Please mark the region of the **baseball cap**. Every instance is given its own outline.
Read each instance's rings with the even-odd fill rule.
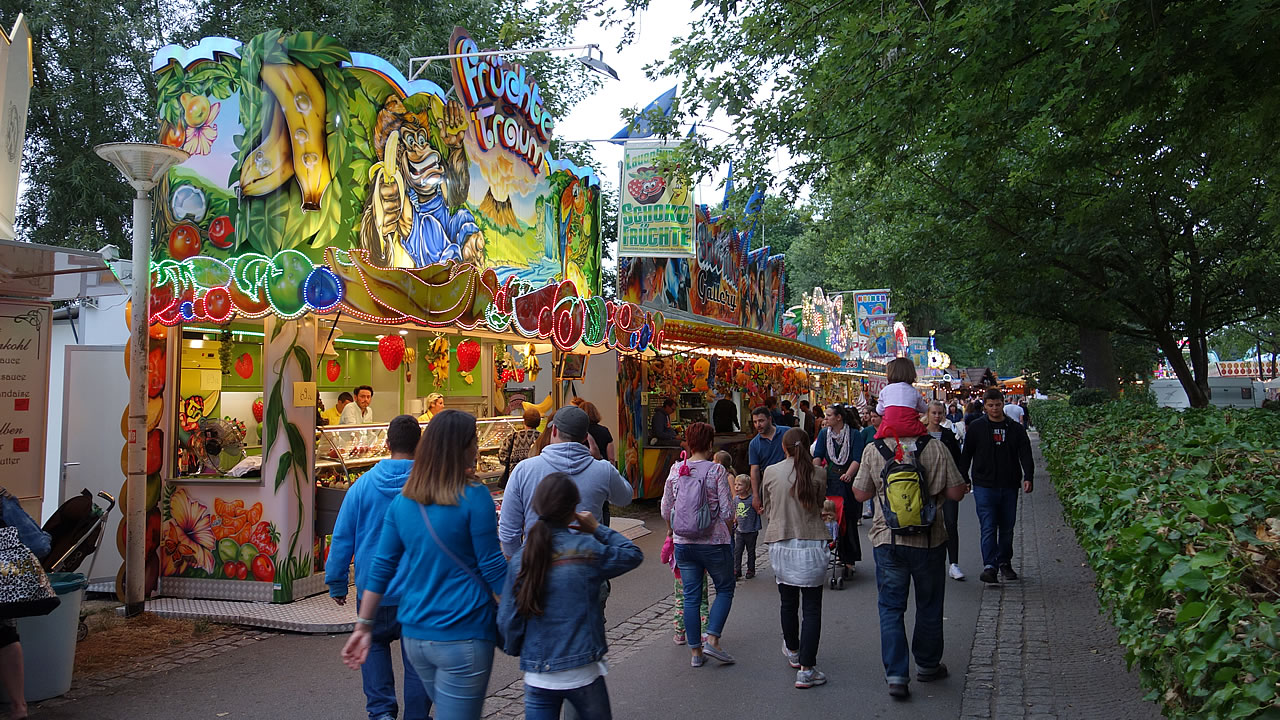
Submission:
[[[567,439],[580,441],[586,438],[590,422],[586,412],[575,406],[566,406],[556,411],[552,423],[554,427],[558,429],[559,433]]]

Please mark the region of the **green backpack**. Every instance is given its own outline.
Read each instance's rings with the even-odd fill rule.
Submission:
[[[881,475],[879,501],[883,517],[890,531],[896,535],[919,535],[929,532],[936,517],[937,509],[934,497],[929,493],[927,477],[919,462],[923,450],[932,437],[925,434],[917,439],[915,452],[908,456],[903,455],[900,442],[897,451],[890,449],[882,438],[875,440],[874,445],[886,460]]]

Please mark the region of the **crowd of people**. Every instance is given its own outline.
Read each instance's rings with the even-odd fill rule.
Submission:
[[[604,612],[611,590],[610,580],[640,565],[644,554],[607,524],[607,507],[630,504],[633,487],[617,472],[613,440],[592,403],[580,401],[555,411],[540,434],[537,409],[524,412],[524,426],[500,447],[508,473],[500,515],[488,490],[474,478],[477,420],[466,412],[433,408],[425,432],[413,416],[396,417],[387,430],[390,455],[351,487],[336,524],[325,577],[335,603],[347,603],[349,567],[354,560],[357,624],[341,654],[348,665],[361,669],[370,720],[398,718],[390,645],[398,639],[404,662],[404,718],[479,718],[496,648],[520,658],[527,718],[609,718]],[[714,452],[715,428],[704,421],[689,424],[678,439],[685,451],[665,479],[660,511],[669,528],[661,557],[675,575],[675,642],[688,647],[691,667],[737,662],[722,643],[738,584],[756,577],[757,542],[767,545],[778,593],[782,654],[796,673],[795,688],[808,689],[828,682],[818,665],[823,587],[833,566],[847,578],[866,557],[857,527],[868,519],[869,554],[875,561],[882,657],[890,696],[907,698],[912,657],[917,681],[931,682],[949,675],[942,656],[945,578],[960,580],[958,519],[961,500],[972,491],[979,524],[984,583],[1014,580],[1012,534],[1019,492],[1031,492],[1033,471],[1024,407],[1012,412],[997,389],[987,390],[980,408],[925,402],[913,387],[915,369],[906,359],[888,363],[889,382],[872,409],[769,402],[752,410],[747,472],[737,473],[728,454]],[[909,642],[904,627],[908,596],[916,594],[914,633]],[[908,511],[894,498],[914,493],[918,502]]]

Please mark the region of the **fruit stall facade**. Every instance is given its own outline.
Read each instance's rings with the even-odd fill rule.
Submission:
[[[785,312],[786,281],[783,255],[770,254],[768,246],[748,252],[750,233],[741,234],[712,215],[706,206],[695,207],[695,253],[693,258],[629,257],[619,261],[620,298],[665,317],[663,349],[647,356],[621,355],[619,364],[620,466],[640,497],[659,498],[670,467],[679,459],[681,447],[661,444],[649,436],[652,419],[666,397],[678,403],[671,425],[678,429],[699,420],[718,425],[714,447],[731,453],[736,471],[747,473],[747,445],[754,434],[749,411],[769,398],[797,400],[810,397],[811,373],[839,363],[839,356],[827,349],[798,340],[796,327]]]
[[[433,393],[479,417],[481,478],[497,477],[497,444],[518,426],[522,401],[533,402],[540,354],[554,346],[559,356],[617,349],[620,357],[661,347],[665,321],[662,313],[600,298],[600,187],[594,172],[554,158],[546,150],[556,122],[543,106],[538,82],[522,68],[494,57],[452,59],[453,89],[406,77],[381,58],[349,51],[325,35],[266,33],[245,42],[209,37],[192,47],[165,46],[152,61],[159,94],[160,140],[192,154],[159,185],[151,266],[148,447],[148,594],[286,602],[323,590],[324,538],[344,488],[383,455],[386,425],[396,414],[423,414]],[[332,410],[340,392],[371,385],[373,424],[319,426],[318,400]],[[478,48],[464,30],[455,29],[449,53],[473,53]]]

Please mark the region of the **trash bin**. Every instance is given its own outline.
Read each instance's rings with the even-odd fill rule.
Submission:
[[[21,618],[16,621],[23,651],[25,675],[24,690],[28,703],[60,696],[69,691],[72,683],[78,626],[83,596],[88,583],[86,576],[79,573],[50,573],[49,579],[61,602],[53,612],[44,616]]]

